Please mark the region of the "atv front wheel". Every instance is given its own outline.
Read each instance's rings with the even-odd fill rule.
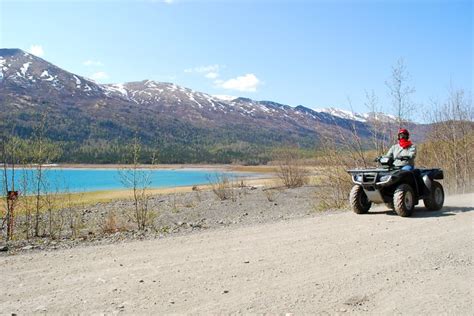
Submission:
[[[444,201],[444,191],[442,186],[439,182],[433,181],[432,183],[431,190],[428,196],[427,197],[423,199],[425,207],[429,210],[435,211],[439,210],[443,207]]]
[[[400,184],[396,189],[394,193],[393,199],[394,209],[399,216],[406,217],[411,216],[413,210],[415,205],[415,195],[410,185],[406,184]]]
[[[354,185],[352,189],[351,190],[349,199],[350,201],[351,206],[353,210],[356,214],[363,214],[367,213],[370,208],[372,204],[368,199],[361,185]]]

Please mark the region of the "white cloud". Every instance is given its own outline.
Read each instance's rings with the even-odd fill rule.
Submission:
[[[220,76],[219,72],[222,67],[223,69],[223,66],[216,64],[213,65],[199,66],[193,68],[189,68],[184,70],[185,73],[191,73],[204,74],[204,77],[210,79],[215,79],[219,77]]]
[[[163,2],[167,4],[171,4],[175,2],[174,0],[164,0]]]
[[[99,81],[104,80],[109,78],[109,75],[107,73],[103,72],[97,72],[93,74],[89,77],[92,79],[96,81]]]
[[[83,62],[83,65],[88,66],[96,66],[98,67],[103,66],[103,63],[99,61],[91,60],[87,60]]]
[[[245,75],[230,79],[226,81],[220,80],[213,81],[217,86],[224,89],[241,91],[246,92],[254,92],[257,90],[257,86],[262,82],[253,74],[245,74]]]
[[[206,74],[205,77],[211,79],[215,79],[220,76],[219,75],[217,72],[216,72],[210,72]]]
[[[31,45],[29,49],[29,53],[30,53],[36,56],[40,57],[44,56],[44,51],[41,45]]]

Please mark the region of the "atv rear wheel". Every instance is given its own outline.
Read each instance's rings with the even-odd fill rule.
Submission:
[[[396,189],[394,193],[393,199],[394,209],[399,216],[406,217],[411,216],[415,205],[415,195],[413,190],[410,185],[406,184],[400,184]]]
[[[433,181],[432,183],[431,190],[428,196],[429,197],[427,197],[423,199],[425,207],[429,210],[435,211],[439,210],[443,207],[444,201],[444,191],[442,186],[439,182]]]
[[[351,190],[349,199],[350,201],[351,206],[353,210],[356,214],[363,214],[367,213],[370,208],[372,204],[368,199],[361,185],[354,185],[352,189]]]

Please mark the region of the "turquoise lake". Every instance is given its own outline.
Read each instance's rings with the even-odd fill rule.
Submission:
[[[45,169],[44,176],[45,181],[44,190],[52,192],[86,192],[106,190],[113,190],[126,189],[126,185],[122,184],[119,169],[73,169],[60,168],[56,169]],[[151,181],[150,188],[164,188],[205,184],[209,184],[209,177],[214,179],[216,175],[224,174],[233,178],[239,178],[256,176],[255,174],[218,171],[214,170],[205,170],[183,169],[173,170],[158,169],[154,170],[145,170],[150,173],[150,177]],[[34,171],[30,169],[17,169],[15,172],[15,190],[32,192],[31,184],[33,183]],[[25,183],[29,183],[30,187],[25,190]],[[8,171],[9,179],[11,179],[11,171]]]

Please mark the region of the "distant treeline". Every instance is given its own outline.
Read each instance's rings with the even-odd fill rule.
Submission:
[[[97,164],[122,163],[130,151],[130,146],[137,137],[141,145],[140,161],[149,164],[154,156],[156,162],[165,164],[198,163],[237,163],[250,165],[265,164],[272,159],[272,150],[290,144],[298,148],[313,149],[317,146],[318,138],[316,133],[305,130],[294,132],[277,129],[270,130],[256,126],[227,125],[216,128],[206,127],[196,127],[177,120],[161,120],[153,124],[144,122],[142,126],[131,125],[127,122],[103,120],[88,121],[79,113],[57,113],[50,109],[44,112],[38,112],[34,109],[29,112],[10,111],[8,115],[0,114],[0,137],[3,143],[15,139],[28,145],[17,144],[13,147],[27,147],[34,148],[33,144],[48,143],[59,149],[51,162],[68,163],[90,163]]]
[[[114,164],[129,163],[134,139],[140,143],[140,163],[147,164],[155,163],[164,164],[226,164],[263,165],[275,159],[275,155],[283,148],[290,148],[296,155],[306,158],[316,157],[317,145],[312,145],[309,140],[304,144],[286,142],[284,143],[254,144],[241,141],[213,143],[209,142],[190,143],[162,143],[158,145],[152,145],[144,143],[138,138],[134,138],[124,141],[90,140],[83,143],[63,141],[54,141],[46,137],[34,137],[23,138],[16,136],[2,136],[2,157],[1,161],[8,161],[17,164],[42,163],[72,163],[95,164]]]
[[[265,164],[271,160],[272,147],[268,146],[261,146],[240,143],[232,144],[200,145],[201,144],[183,144],[176,143],[172,144],[165,144],[158,146],[142,145],[140,159],[142,163],[147,164],[152,163],[153,158],[155,163],[170,164],[199,163],[219,163],[226,164],[237,163],[251,165]],[[64,163],[91,163],[95,164],[124,163],[130,152],[129,144],[122,144],[106,142],[89,142],[84,144],[65,143],[61,144],[63,151],[57,162]]]

